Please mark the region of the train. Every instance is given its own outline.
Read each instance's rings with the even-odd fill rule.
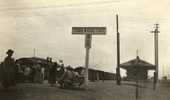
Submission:
[[[88,70],[88,77],[89,81],[93,81],[92,82],[100,80],[104,81],[105,80],[116,80],[116,74],[115,73],[107,72],[103,71],[90,68]],[[74,69],[74,70],[78,72],[79,73],[84,72],[82,71],[86,69],[85,68],[81,66],[77,67]]]

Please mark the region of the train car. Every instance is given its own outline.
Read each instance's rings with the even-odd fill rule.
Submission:
[[[105,72],[100,70],[92,69],[90,68],[88,71],[88,75],[89,73],[88,78],[88,79],[93,82],[96,81],[101,80],[105,81],[103,80],[115,80],[116,76],[116,74],[114,73]],[[75,71],[79,72],[79,73],[83,72],[84,69],[85,71],[84,67],[77,67],[76,69],[75,67]]]

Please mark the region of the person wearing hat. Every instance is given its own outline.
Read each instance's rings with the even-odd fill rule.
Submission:
[[[13,59],[12,56],[14,52],[12,49],[10,49],[6,52],[7,56],[4,60],[5,65],[9,67],[9,66],[13,66],[15,63],[14,57]]]
[[[16,72],[15,63],[14,57],[13,59],[12,56],[14,52],[12,49],[10,49],[6,52],[7,56],[7,58],[6,56],[3,63],[4,71],[4,79],[3,80],[6,85],[12,85],[10,84],[14,85],[15,83],[15,76]]]

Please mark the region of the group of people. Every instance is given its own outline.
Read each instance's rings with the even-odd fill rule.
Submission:
[[[38,63],[36,64],[28,65],[30,64],[26,65],[21,65],[17,63],[17,69],[18,67],[17,76],[18,79],[16,80],[20,80],[22,82],[27,82],[38,83],[42,83],[44,79],[44,72],[45,68],[40,66],[42,65]]]
[[[70,82],[78,77],[82,77],[82,75],[81,75],[75,71],[74,70],[71,66],[64,67],[63,61],[61,60],[60,59],[59,63],[55,62],[52,62],[52,58],[47,57],[47,63],[48,64],[44,65],[40,63],[35,63],[31,65],[21,65],[14,60],[14,58],[12,58],[14,51],[10,49],[6,52],[7,56],[4,60],[2,65],[1,63],[1,67],[4,69],[3,72],[4,75],[0,75],[0,76],[4,77],[0,79],[2,79],[4,84],[11,83],[11,79],[13,84],[17,82],[15,81],[21,77],[21,75],[24,82],[42,83],[43,83],[44,80],[48,80],[48,84],[49,82],[50,86],[54,86],[56,83],[56,81],[61,85],[65,80],[70,81]]]

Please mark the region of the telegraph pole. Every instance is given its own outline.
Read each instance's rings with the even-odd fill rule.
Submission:
[[[118,16],[117,14],[116,16],[116,24],[117,38],[117,62],[116,75],[117,85],[121,85],[121,81],[120,70],[120,35],[118,29],[119,29]]]
[[[158,31],[159,25],[160,24],[155,24],[155,28],[153,32],[152,30],[151,33],[154,33],[154,45],[155,53],[154,51],[155,55],[155,67],[154,80],[154,89],[156,89],[156,84],[158,80],[158,75],[159,69],[158,65],[159,65],[158,59],[159,61],[158,56],[158,33],[160,33],[159,29]]]
[[[33,55],[35,58],[35,52],[36,52],[34,47],[33,51]]]
[[[165,72],[164,68],[165,66],[163,64],[162,68],[163,66],[162,74],[163,78],[165,76]]]

